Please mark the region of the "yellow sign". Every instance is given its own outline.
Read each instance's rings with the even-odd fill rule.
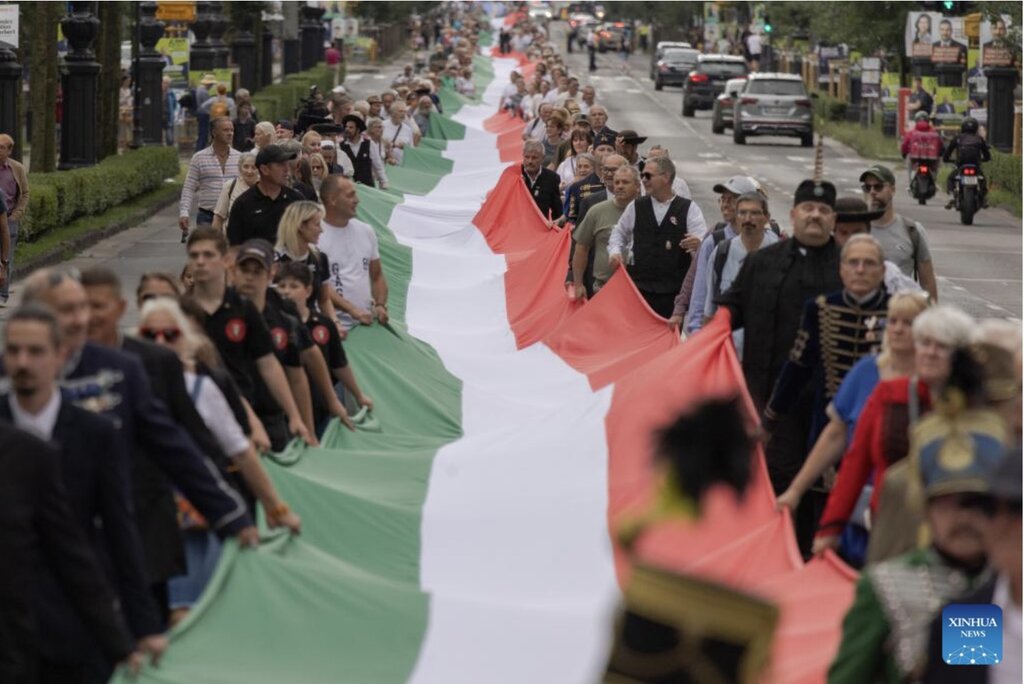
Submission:
[[[195,2],[176,0],[162,0],[157,3],[158,6],[156,15],[156,19],[164,21],[177,21],[194,22],[196,14]]]

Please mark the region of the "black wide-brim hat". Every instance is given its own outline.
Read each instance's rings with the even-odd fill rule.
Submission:
[[[361,132],[366,131],[366,124],[364,120],[360,117],[352,114],[349,114],[342,118],[341,125],[344,127],[349,121],[355,122],[357,129]]]

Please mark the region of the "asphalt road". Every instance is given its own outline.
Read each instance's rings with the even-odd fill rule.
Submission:
[[[748,138],[746,146],[734,144],[729,128],[723,136],[711,133],[710,111],[698,111],[693,119],[681,115],[682,96],[680,87],[667,86],[658,93],[649,77],[649,54],[634,54],[625,65],[617,54],[598,54],[598,71],[588,75],[586,52],[575,51],[565,59],[572,69],[596,87],[599,101],[609,109],[609,127],[618,130],[631,128],[648,137],[640,152],[657,143],[666,146],[710,224],[719,220],[713,186],[735,174],[753,175],[769,191],[773,216],[784,227],[788,227],[788,211],[796,185],[813,174],[814,149],[800,147],[798,138],[770,137]],[[940,286],[939,301],[954,303],[976,317],[1022,318],[1022,221],[1002,209],[985,209],[976,216],[974,226],[962,226],[956,213],[943,209],[947,197],[941,192],[923,208],[904,191],[896,197],[896,211],[923,224],[926,228]],[[862,158],[850,147],[825,139],[824,177],[835,184],[840,195],[860,195],[859,174],[875,161]],[[551,31],[555,44],[564,50],[564,24],[552,22]]]

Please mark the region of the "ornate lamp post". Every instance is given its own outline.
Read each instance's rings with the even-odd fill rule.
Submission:
[[[14,156],[20,159],[20,122],[18,116],[18,105],[21,87],[22,65],[17,62],[17,57],[14,51],[0,45],[0,132],[9,134],[16,142]]]
[[[155,19],[157,8],[157,2],[140,2],[136,4],[137,18],[137,38],[139,42],[138,57],[136,63],[134,85],[134,146],[162,144],[163,131],[162,122],[164,105],[162,91],[162,80],[165,63],[163,58],[155,48],[156,44],[163,35],[165,26],[163,22]]]
[[[74,1],[70,3],[70,12],[61,21],[61,28],[68,41],[69,49],[66,59],[66,74],[62,77],[63,111],[61,134],[60,163],[58,167],[63,170],[95,165],[97,160],[96,129],[97,113],[97,84],[100,65],[96,60],[92,45],[98,33],[100,22],[95,15],[96,2]]]

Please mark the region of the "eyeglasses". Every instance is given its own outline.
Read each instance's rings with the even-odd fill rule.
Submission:
[[[736,216],[740,219],[749,217],[756,218],[764,216],[764,211],[760,210],[741,210],[736,212]]]
[[[152,328],[144,327],[139,329],[139,334],[144,338],[151,341],[155,341],[161,338],[167,342],[172,344],[178,340],[182,335],[182,331],[178,327],[166,328]]]
[[[863,192],[868,193],[873,191],[877,192],[881,192],[885,187],[885,183],[863,183],[861,186]]]
[[[654,177],[664,175],[663,173],[653,173],[644,171],[641,175],[642,180],[650,180]]]

